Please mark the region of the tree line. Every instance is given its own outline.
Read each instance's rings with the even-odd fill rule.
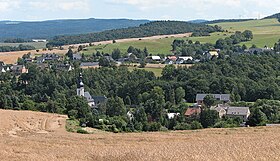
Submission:
[[[37,49],[35,47],[30,45],[25,45],[21,44],[18,46],[0,46],[0,52],[5,52],[18,51],[33,50]]]
[[[105,31],[97,33],[93,33],[77,35],[69,36],[57,36],[50,40],[47,46],[60,46],[68,44],[75,44],[93,42],[97,42],[101,41],[121,39],[128,38],[132,38],[145,37],[159,35],[164,35],[175,34],[186,33],[190,32],[197,33],[199,33],[195,35],[200,35],[204,33],[208,33],[217,32],[223,30],[218,26],[210,26],[202,24],[194,24],[186,22],[174,21],[153,21],[155,22],[151,22],[144,24],[143,24],[138,27],[131,27],[123,29],[118,29]]]

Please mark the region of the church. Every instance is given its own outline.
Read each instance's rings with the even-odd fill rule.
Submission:
[[[81,96],[86,98],[89,106],[91,107],[95,107],[96,104],[95,104],[94,100],[90,94],[89,92],[85,92],[84,88],[84,84],[82,80],[82,74],[80,73],[77,85],[77,95],[80,96]]]

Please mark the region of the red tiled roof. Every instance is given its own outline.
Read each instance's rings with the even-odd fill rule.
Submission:
[[[201,108],[188,108],[185,113],[185,116],[189,116],[199,114],[201,113]]]

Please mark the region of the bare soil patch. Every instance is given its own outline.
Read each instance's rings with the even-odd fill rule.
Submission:
[[[64,128],[66,116],[25,111],[6,111],[0,110],[0,160],[101,160],[117,160],[121,161],[128,160],[197,160],[216,160],[220,161],[235,160],[266,160],[273,161],[280,160],[280,127],[274,127],[242,128],[234,129],[210,129],[194,131],[161,132],[149,133],[121,133],[117,134],[109,133],[97,133],[86,135],[66,132]],[[42,134],[41,131],[47,131]]]

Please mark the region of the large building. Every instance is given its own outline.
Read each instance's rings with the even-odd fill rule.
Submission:
[[[77,87],[77,95],[80,96],[85,97],[87,99],[88,103],[88,104],[90,107],[94,107],[95,105],[95,103],[92,97],[89,92],[85,92],[84,88],[84,84],[82,80],[82,74],[80,73],[78,82]]]
[[[85,97],[87,101],[89,106],[93,108],[97,108],[98,105],[103,103],[106,102],[107,98],[106,96],[93,96],[88,92],[85,91],[84,88],[83,78],[81,73],[80,72],[79,78],[77,84],[77,95],[80,96]]]
[[[206,96],[209,95],[213,96],[216,100],[221,102],[222,103],[226,103],[230,102],[230,94],[197,94],[196,97],[196,101],[199,105],[203,104],[203,101]]]

